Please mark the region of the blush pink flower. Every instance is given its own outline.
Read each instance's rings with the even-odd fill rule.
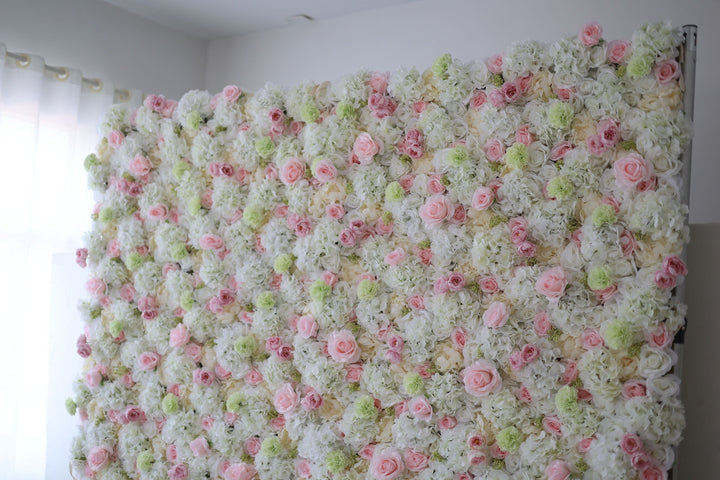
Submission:
[[[318,324],[312,316],[308,315],[304,315],[299,317],[297,321],[297,327],[298,333],[301,337],[306,339],[314,337],[317,333],[318,329]]]
[[[199,437],[189,442],[189,445],[193,453],[193,455],[197,457],[202,456],[207,456],[210,452],[210,448],[207,439],[204,437]]]
[[[546,467],[545,472],[548,477],[548,480],[567,480],[570,476],[572,472],[569,465],[564,461],[558,459],[553,461]]]
[[[392,266],[396,266],[403,262],[406,256],[405,250],[399,247],[385,256],[385,263]]]
[[[299,396],[290,383],[285,383],[282,387],[277,390],[273,398],[273,404],[278,413],[283,414],[291,413],[295,410],[299,403]]]
[[[412,449],[407,449],[404,455],[405,465],[408,471],[415,472],[419,472],[428,467],[429,456],[427,455]]]
[[[241,96],[242,92],[240,88],[235,85],[228,85],[223,88],[222,93],[222,97],[228,102],[234,102]]]
[[[296,183],[304,177],[305,173],[305,164],[295,157],[291,157],[284,163],[279,172],[279,177],[282,183],[286,185],[291,185]]]
[[[428,421],[431,419],[433,412],[432,407],[429,402],[425,397],[414,397],[409,403],[408,407],[411,414],[416,418],[421,420]]]
[[[595,22],[591,22],[584,25],[581,29],[578,35],[578,38],[581,44],[586,47],[590,47],[598,44],[602,36],[602,28],[599,23]]]
[[[368,164],[373,160],[374,156],[381,152],[381,145],[376,141],[367,133],[361,133],[356,139],[353,146],[353,152],[357,157],[360,164]]]
[[[473,209],[480,210],[485,210],[491,206],[494,200],[494,193],[491,189],[487,187],[482,186],[477,188],[473,195],[471,205]]]
[[[500,291],[500,287],[496,278],[494,275],[488,275],[477,279],[477,282],[483,294],[488,295],[492,295]]]
[[[547,312],[540,312],[535,316],[534,321],[534,329],[537,335],[541,337],[545,336],[550,330],[552,326],[550,322],[549,316]]]
[[[108,135],[107,139],[109,144],[112,148],[117,149],[123,144],[125,137],[122,131],[116,130],[112,130]]]
[[[650,180],[653,174],[652,165],[637,153],[631,153],[615,161],[613,168],[617,184],[622,187],[627,188],[636,188],[641,182]]]
[[[225,480],[250,480],[255,476],[257,472],[255,468],[251,465],[244,463],[230,465],[225,472],[224,476]],[[259,450],[259,440],[258,442],[258,452]]]
[[[491,73],[496,74],[502,74],[503,61],[502,54],[495,54],[488,59],[488,69]]]
[[[563,295],[568,282],[568,275],[562,267],[554,267],[542,273],[536,282],[535,287],[537,292],[546,296],[549,301],[553,302],[557,302]]]
[[[504,326],[508,321],[510,314],[510,309],[504,302],[492,302],[482,316],[484,324],[491,328],[498,328]]]
[[[190,338],[189,332],[184,324],[181,323],[171,330],[170,334],[170,338],[169,342],[171,347],[175,348],[180,347],[185,345],[189,342]]]
[[[398,451],[393,448],[387,448],[380,452],[375,452],[372,458],[370,466],[370,471],[374,478],[378,480],[392,480],[399,477],[401,475],[405,468],[401,455]]]
[[[155,368],[158,364],[160,357],[156,352],[151,352],[147,351],[149,352],[144,352],[139,355],[137,363],[139,368],[143,370],[151,370]]]
[[[355,338],[349,330],[342,330],[331,333],[328,338],[328,353],[335,361],[343,363],[356,363],[360,358],[361,351],[355,339]]]
[[[318,161],[314,166],[315,176],[320,182],[325,183],[329,182],[333,180],[337,177],[337,170],[333,163],[327,159],[323,159]]]
[[[542,421],[542,423],[544,430],[553,435],[559,437],[563,435],[562,427],[562,423],[560,421],[557,416],[545,416]]]
[[[429,228],[436,228],[445,220],[453,214],[454,208],[451,202],[443,195],[432,195],[420,209],[419,212],[420,216]]]
[[[496,138],[492,138],[487,141],[483,147],[483,151],[487,160],[494,162],[498,161],[504,156],[505,152],[505,146],[502,141]]]
[[[667,59],[657,64],[654,70],[655,75],[658,83],[663,84],[667,84],[672,82],[680,77],[680,65],[676,60],[672,59]]]
[[[213,250],[218,251],[224,249],[224,242],[222,238],[217,235],[208,233],[203,235],[200,239],[200,247],[206,250]]]
[[[629,42],[622,40],[615,40],[608,43],[606,50],[606,55],[608,60],[612,63],[619,64],[623,63],[627,54],[629,50],[630,46]]]
[[[477,397],[484,397],[492,393],[498,392],[502,387],[502,380],[497,370],[493,364],[486,360],[478,360],[471,365],[465,368],[461,373],[461,378],[464,384],[466,392],[471,395]]]
[[[599,332],[595,329],[591,328],[586,328],[583,332],[581,336],[581,342],[584,349],[588,350],[604,346],[604,341],[602,337]]]
[[[97,446],[92,448],[88,454],[87,459],[87,463],[90,469],[94,472],[102,469],[109,463],[110,459],[110,452],[106,448],[101,446]]]

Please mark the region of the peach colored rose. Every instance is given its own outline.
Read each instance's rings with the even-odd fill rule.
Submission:
[[[630,46],[629,42],[622,40],[615,40],[608,43],[606,51],[607,59],[612,63],[619,64],[623,63],[626,56],[629,50]]]
[[[652,165],[637,153],[631,153],[615,161],[613,168],[617,184],[622,187],[629,188],[636,188],[641,182],[650,180],[653,173]]]
[[[548,480],[567,480],[572,473],[568,464],[563,461],[558,459],[552,462],[546,467],[545,472],[548,477]]]
[[[426,203],[420,208],[419,214],[429,228],[434,228],[439,226],[442,222],[453,214],[454,208],[451,202],[443,195],[433,195],[427,199]]]
[[[356,139],[353,146],[353,152],[357,157],[360,164],[369,164],[375,155],[381,152],[380,144],[373,139],[368,133],[361,133]]]
[[[586,47],[590,47],[598,44],[602,36],[602,28],[599,23],[595,22],[591,22],[584,25],[581,29],[578,35],[578,38],[582,45]],[[556,478],[551,480],[557,480]]]
[[[299,403],[299,396],[295,391],[293,387],[290,383],[285,383],[282,387],[277,390],[273,398],[273,403],[278,413],[283,414],[291,413],[295,410]]]
[[[549,301],[553,302],[557,302],[563,295],[568,282],[568,275],[562,267],[554,267],[542,273],[536,282],[535,287],[537,292],[546,296]]]
[[[328,353],[335,361],[343,363],[356,363],[360,358],[361,351],[355,339],[355,338],[349,330],[341,330],[330,334],[328,338]]]
[[[498,372],[493,364],[486,360],[479,360],[467,367],[461,373],[461,377],[464,384],[466,392],[471,395],[477,397],[484,397],[492,393],[498,392],[502,387],[502,380]]]
[[[381,452],[377,452],[373,455],[370,467],[370,471],[374,478],[378,480],[393,480],[401,475],[405,468],[402,458],[399,452],[392,448],[386,448]]]
[[[506,324],[510,315],[510,309],[504,302],[492,302],[488,308],[483,314],[482,318],[485,325],[491,328],[499,328]]]
[[[279,173],[279,177],[283,184],[288,185],[294,184],[304,177],[305,173],[305,165],[297,157],[290,157],[283,165]]]

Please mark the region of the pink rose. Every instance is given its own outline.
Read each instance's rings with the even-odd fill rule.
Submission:
[[[90,345],[86,343],[86,337],[83,333],[78,339],[76,343],[77,352],[79,356],[83,358],[87,358],[91,355],[92,351]]]
[[[473,450],[479,450],[484,447],[486,442],[485,437],[480,434],[476,433],[469,435],[466,442],[469,448]]]
[[[283,342],[283,341],[280,337],[276,336],[272,336],[267,339],[266,344],[266,350],[269,352],[275,352],[282,346]]]
[[[430,264],[432,260],[432,250],[428,248],[429,249],[416,249],[415,252],[416,255],[419,259],[424,265],[430,265]]]
[[[394,334],[389,336],[387,340],[388,346],[391,350],[398,351],[398,352],[402,351],[404,346],[404,340],[400,335]]]
[[[189,445],[192,451],[194,456],[198,457],[199,456],[205,456],[210,453],[210,449],[207,440],[203,437],[199,437],[189,442]]]
[[[559,459],[552,462],[546,467],[545,472],[548,477],[548,480],[566,480],[570,477],[571,473],[570,467],[567,463]]]
[[[635,434],[627,433],[622,438],[620,444],[622,451],[629,455],[632,455],[639,452],[643,451],[644,446],[642,441],[639,436]]]
[[[381,152],[380,144],[373,139],[368,133],[361,133],[356,139],[353,146],[353,152],[357,157],[359,162],[366,165],[370,163],[375,155]]]
[[[604,346],[604,341],[602,337],[599,332],[595,329],[590,328],[586,328],[583,332],[581,336],[581,342],[584,349],[589,350],[599,347]]]
[[[327,206],[326,209],[326,215],[332,219],[338,220],[344,217],[345,211],[344,207],[339,204],[335,203]]]
[[[509,81],[504,83],[500,89],[506,101],[511,103],[516,101],[520,98],[521,92],[517,85],[514,81],[512,82]]]
[[[402,353],[397,351],[391,350],[387,350],[385,353],[385,359],[390,363],[396,365],[401,363],[403,358]]]
[[[422,310],[425,308],[424,301],[424,297],[421,295],[415,295],[408,298],[408,305],[414,310]]]
[[[393,251],[386,255],[384,261],[388,264],[392,266],[396,266],[400,264],[405,258],[406,254],[403,249],[399,247]]]
[[[173,463],[177,462],[177,447],[173,444],[167,446],[166,451],[166,457],[167,461]]]
[[[301,458],[296,461],[296,473],[298,477],[303,478],[311,478],[311,463],[308,459]]]
[[[303,410],[309,411],[317,409],[321,407],[323,403],[323,399],[321,395],[311,387],[307,387],[307,390],[303,399],[301,403]]]
[[[530,125],[524,125],[518,129],[516,133],[516,142],[524,144],[526,147],[533,143],[534,139],[532,134],[530,131]]]
[[[613,168],[617,184],[622,187],[629,188],[636,188],[641,182],[650,180],[653,173],[652,165],[637,153],[631,153],[621,158],[614,163]]]
[[[680,258],[676,256],[671,256],[663,258],[662,268],[671,275],[676,276],[686,276],[688,272],[687,267],[684,261]]]
[[[401,456],[399,452],[392,448],[387,448],[382,451],[373,455],[370,467],[371,474],[378,480],[391,480],[396,478],[401,475],[405,467]]]
[[[298,332],[301,337],[307,339],[313,337],[317,334],[318,327],[317,323],[313,317],[309,315],[305,315],[298,318],[297,325]]]
[[[385,93],[388,85],[388,73],[374,72],[371,77],[368,83],[373,92],[378,93]]]
[[[504,302],[492,302],[488,308],[483,314],[482,318],[485,325],[491,328],[498,328],[504,326],[508,321],[510,314],[510,309]]]
[[[448,278],[444,276],[437,279],[434,284],[433,291],[436,295],[441,295],[447,293],[449,289],[448,284]]]
[[[440,430],[449,430],[455,428],[457,425],[457,421],[455,417],[446,415],[440,418],[437,423]]]
[[[499,109],[503,109],[506,105],[505,97],[500,89],[496,89],[491,91],[488,98],[491,105],[495,108]]]
[[[676,60],[672,59],[668,59],[658,63],[655,67],[654,72],[658,83],[663,84],[667,84],[672,82],[680,77],[680,65]]]
[[[655,272],[653,279],[658,288],[663,289],[667,289],[669,290],[675,287],[677,283],[676,277],[672,275],[664,269],[662,269]]]
[[[545,416],[542,421],[543,428],[549,433],[558,437],[561,437],[563,433],[562,430],[562,424],[557,416]]]
[[[429,456],[420,452],[410,449],[406,449],[404,456],[405,464],[407,469],[412,472],[418,472],[428,467]]]
[[[140,369],[145,370],[150,370],[155,369],[161,357],[155,352],[144,352],[139,355],[137,363]]]
[[[540,348],[533,344],[527,344],[522,347],[521,353],[521,357],[524,363],[528,364],[532,362],[538,358],[540,354]]]
[[[660,323],[657,328],[650,332],[645,332],[645,337],[647,341],[649,346],[660,349],[662,349],[670,345],[672,338],[669,333],[665,324],[666,323]]]
[[[646,452],[642,451],[636,453],[631,456],[631,464],[636,470],[642,471],[648,468],[653,465],[653,460]]]
[[[536,291],[541,294],[546,296],[548,300],[554,303],[558,301],[563,295],[568,282],[568,277],[565,271],[562,267],[554,267],[541,274],[535,285]]]
[[[447,280],[448,290],[451,292],[459,292],[464,288],[465,284],[465,279],[463,275],[457,272],[453,272],[448,275]]]
[[[446,189],[445,185],[441,182],[441,175],[437,174],[433,174],[428,177],[427,184],[427,188],[429,193],[433,195],[445,193]]]
[[[251,480],[255,476],[257,472],[255,468],[251,465],[244,463],[230,465],[226,471],[224,476],[225,480]]]
[[[208,233],[203,235],[200,240],[200,247],[206,250],[213,250],[218,251],[224,249],[224,242],[222,238],[217,235]]]
[[[622,40],[615,40],[608,43],[606,51],[607,59],[612,63],[619,64],[623,63],[626,55],[630,47],[629,42]]]
[[[492,190],[487,187],[482,186],[477,188],[473,195],[472,200],[472,207],[477,210],[485,210],[491,206],[494,200],[494,194]]]
[[[363,369],[362,364],[350,364],[345,366],[345,378],[347,382],[352,383],[357,383],[360,381]]]
[[[116,130],[112,130],[108,135],[107,139],[110,146],[115,149],[119,149],[123,142],[124,142],[125,136],[122,131]]]
[[[667,472],[661,469],[655,465],[651,465],[646,468],[640,470],[640,480],[667,480]]]
[[[637,243],[634,234],[628,230],[624,230],[620,237],[620,245],[624,256],[630,255],[635,251],[637,247]]]
[[[456,327],[453,331],[451,335],[451,339],[455,348],[459,350],[463,349],[467,340],[467,334],[465,330],[461,327]]]
[[[348,228],[341,231],[339,235],[339,240],[342,245],[346,247],[350,247],[354,246],[357,240],[354,230]]]
[[[414,397],[409,403],[409,410],[412,415],[416,418],[421,420],[428,421],[431,419],[433,412],[432,407],[429,402],[425,397]]]
[[[349,330],[341,330],[330,334],[328,338],[328,353],[335,361],[343,363],[356,363],[360,358],[361,351],[355,339],[355,338]]]
[[[570,142],[566,141],[561,141],[552,148],[550,154],[550,158],[553,162],[563,158],[569,151],[573,150],[573,146]]]
[[[484,397],[492,393],[498,392],[502,387],[502,380],[498,372],[493,364],[486,360],[479,360],[467,367],[461,373],[461,377],[464,384],[466,392],[471,395],[477,397]]]
[[[599,23],[595,22],[591,22],[593,23],[588,23],[583,26],[578,35],[578,38],[582,45],[586,47],[590,47],[598,44],[602,36],[602,28]],[[559,476],[558,478],[550,480],[558,480]]]
[[[151,164],[147,158],[139,154],[137,154],[134,158],[129,165],[129,170],[134,174],[141,177],[146,175],[150,172],[151,168]]]
[[[495,54],[488,59],[488,69],[491,73],[496,74],[501,74],[502,72],[503,61],[502,54]]]
[[[485,92],[481,90],[476,90],[471,98],[470,103],[471,108],[475,109],[479,109],[485,104],[487,100],[487,96]]]
[[[102,279],[98,278],[90,278],[86,283],[86,289],[91,296],[100,297],[106,294],[107,289],[107,285]]]
[[[454,211],[453,205],[451,203],[444,195],[433,195],[427,199],[425,204],[420,208],[419,213],[428,228],[434,228],[439,226],[443,221],[451,216]]]
[[[519,351],[513,351],[508,358],[508,362],[511,370],[515,371],[519,371],[525,367],[525,363],[522,358],[522,353]]]
[[[214,379],[213,373],[206,369],[202,368],[198,368],[193,371],[193,380],[195,384],[203,386],[212,386]]]
[[[359,450],[357,455],[366,460],[371,460],[374,454],[375,446],[375,444],[368,444],[362,447]]]
[[[290,383],[285,383],[282,387],[277,390],[273,398],[273,403],[278,413],[283,414],[292,413],[296,408],[299,403],[299,397]]]
[[[240,96],[242,92],[240,88],[234,85],[228,85],[223,88],[222,93],[222,97],[228,102],[233,102],[237,100]]]
[[[259,452],[261,447],[261,440],[257,437],[251,437],[245,441],[244,445],[244,449],[247,454],[252,457],[256,456]]]
[[[527,258],[533,257],[535,255],[537,247],[534,243],[527,241],[523,241],[516,244],[516,249],[519,256]]]
[[[603,145],[607,147],[612,147],[619,143],[621,140],[620,126],[614,119],[603,119],[598,123],[597,132]]]
[[[181,323],[171,330],[170,334],[170,338],[169,342],[171,347],[175,348],[183,346],[187,344],[190,339],[190,335],[185,325]]]
[[[305,165],[297,157],[290,157],[281,168],[279,173],[279,177],[283,184],[288,185],[294,184],[305,176]]]
[[[190,343],[186,345],[184,351],[185,355],[192,359],[193,361],[198,362],[201,360],[202,353],[201,350],[201,345],[194,343]]]
[[[482,292],[486,295],[492,295],[499,292],[500,288],[496,278],[492,275],[477,278],[477,282]]]
[[[570,360],[566,364],[561,383],[567,385],[573,382],[578,377],[579,373],[579,368],[577,362]]]
[[[528,389],[525,385],[522,385],[518,390],[516,393],[516,397],[521,401],[525,403],[530,404],[532,403],[532,397]]]
[[[622,391],[624,398],[628,399],[636,397],[643,397],[647,395],[647,389],[645,380],[639,379],[630,379],[623,384]]]
[[[554,85],[554,90],[560,100],[568,101],[571,99],[575,92],[574,88],[570,86],[562,85]]]
[[[510,238],[512,242],[516,245],[520,244],[527,239],[528,235],[527,230],[529,226],[527,220],[523,217],[516,217],[509,220],[508,225],[510,232]]]
[[[333,180],[337,177],[337,170],[333,163],[328,160],[324,159],[319,161],[314,165],[315,177],[321,182],[325,183],[329,182]]]
[[[158,221],[163,220],[167,217],[168,213],[168,209],[165,205],[161,204],[157,204],[150,207],[148,211],[147,218],[150,220]]]
[[[483,151],[488,161],[494,162],[498,161],[502,158],[505,153],[505,146],[502,141],[496,138],[492,138],[487,141],[483,147]]]
[[[536,315],[534,319],[534,328],[537,335],[541,337],[546,336],[552,326],[550,322],[549,315],[545,312],[541,312]]]
[[[87,266],[88,249],[86,248],[80,248],[76,250],[75,260],[76,264],[80,266],[82,268],[86,268]]]
[[[94,472],[100,470],[108,464],[110,460],[110,452],[104,447],[98,446],[92,448],[88,454],[87,459],[87,463],[90,469]]]
[[[584,438],[578,442],[577,449],[579,453],[584,454],[588,452],[595,438],[591,437],[587,437],[585,438]]]

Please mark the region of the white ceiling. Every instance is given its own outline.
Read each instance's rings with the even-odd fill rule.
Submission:
[[[387,6],[408,3],[414,0],[200,0],[103,0],[115,6],[198,38],[211,39],[227,36],[233,36],[291,25],[290,17],[303,14],[319,20]]]

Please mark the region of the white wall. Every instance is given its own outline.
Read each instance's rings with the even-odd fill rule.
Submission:
[[[177,32],[98,0],[0,0],[0,42],[5,43],[9,51],[30,53],[43,56],[47,64],[80,69],[86,77],[111,79],[116,87],[141,90],[146,93],[163,93],[167,96],[177,98],[190,89],[203,87],[206,55],[206,42]]]
[[[720,222],[720,196],[716,187],[720,179],[720,163],[717,159],[715,141],[720,98],[716,86],[720,73],[720,2],[713,0],[610,0],[600,1],[556,0],[552,2],[535,0],[478,1],[470,0],[422,0],[407,4],[369,11],[302,25],[211,41],[208,48],[206,87],[215,92],[229,82],[255,91],[268,81],[287,86],[310,80],[318,81],[331,80],[363,68],[375,70],[394,70],[399,66],[417,66],[420,70],[428,67],[438,55],[448,52],[463,60],[486,58],[513,42],[531,39],[550,42],[577,31],[587,21],[598,20],[605,28],[605,39],[628,38],[641,23],[669,19],[676,25],[699,24],[699,40],[696,97],[696,125],[691,192],[691,223]]]

